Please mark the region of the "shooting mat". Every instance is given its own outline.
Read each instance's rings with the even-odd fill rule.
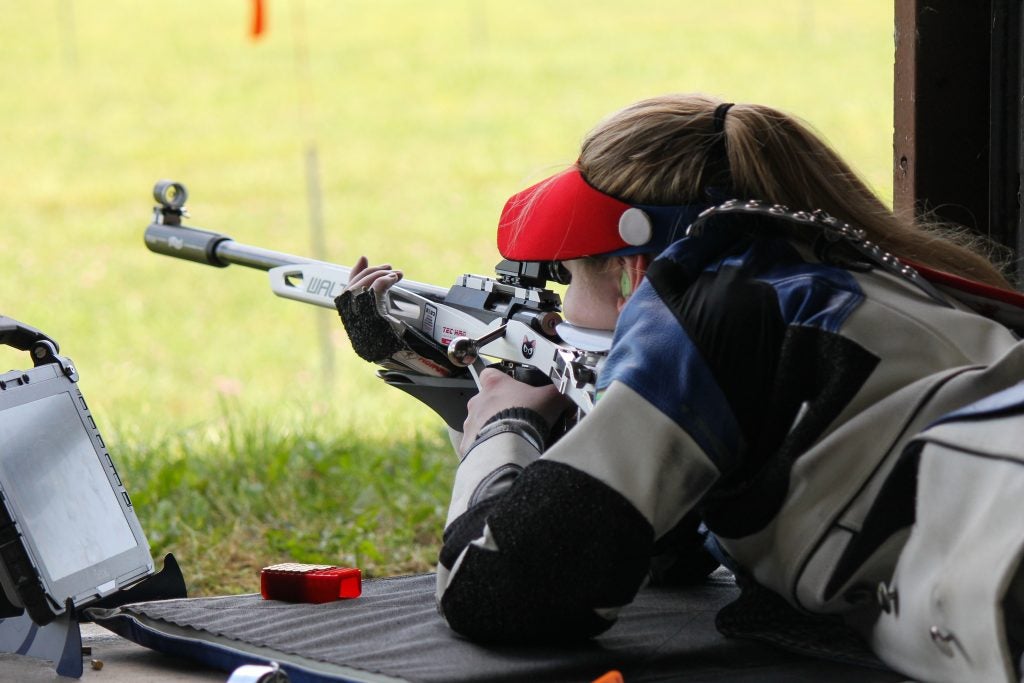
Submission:
[[[364,581],[361,598],[318,605],[265,601],[257,594],[133,603],[113,610],[91,610],[95,622],[142,646],[230,671],[241,665],[277,661],[295,683],[355,682],[590,681],[615,668],[622,673],[627,683],[670,680],[759,682],[768,680],[852,682],[899,681],[905,678],[874,666],[878,661],[818,622],[799,637],[800,649],[821,655],[811,658],[747,638],[725,638],[715,627],[716,612],[740,595],[730,575],[721,570],[701,585],[683,588],[644,588],[613,628],[592,641],[574,646],[482,647],[456,635],[443,624],[434,607],[434,575],[428,574]],[[772,610],[747,609],[743,612],[755,614],[752,622],[774,632]],[[772,637],[776,645],[792,645],[784,638]],[[725,630],[739,632],[736,623]]]

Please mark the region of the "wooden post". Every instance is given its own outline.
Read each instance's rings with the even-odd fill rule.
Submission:
[[[895,0],[894,143],[894,210],[961,224],[1020,253],[1021,85],[1021,10],[1019,1]]]

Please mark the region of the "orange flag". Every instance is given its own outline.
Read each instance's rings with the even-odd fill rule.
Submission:
[[[252,14],[250,35],[254,40],[259,39],[265,30],[265,11],[264,0],[252,0]]]

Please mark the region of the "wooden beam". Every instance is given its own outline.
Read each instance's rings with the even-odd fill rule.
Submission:
[[[1020,195],[1022,90],[1021,44],[1022,36],[1022,14],[1020,1],[895,0],[894,131],[894,210],[961,224],[1022,254]],[[1018,278],[1024,268],[1017,266]]]
[[[952,0],[895,0],[895,27],[896,57],[894,80],[894,157],[895,161],[894,208],[919,214],[932,213],[942,220],[955,222],[976,230],[987,232],[989,217],[988,205],[989,3]]]

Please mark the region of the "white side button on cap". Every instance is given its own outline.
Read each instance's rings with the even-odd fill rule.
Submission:
[[[620,236],[628,245],[637,246],[647,244],[651,239],[653,231],[650,219],[644,211],[633,206],[621,214],[618,227]]]

